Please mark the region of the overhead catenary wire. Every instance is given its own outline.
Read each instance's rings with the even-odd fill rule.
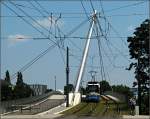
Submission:
[[[66,39],[67,38],[68,39],[69,37],[66,37],[66,36],[69,36],[65,34],[63,31],[61,31],[57,24],[55,24],[55,35],[58,30],[59,36],[56,35],[55,38],[59,38],[61,40],[61,39]],[[78,49],[81,51],[81,48],[78,45],[76,45],[76,43],[73,42],[71,39],[67,40],[72,43],[71,44]],[[57,28],[57,31],[56,31],[56,28]],[[67,34],[70,34],[70,33],[67,33]],[[81,27],[82,25],[80,26]],[[79,29],[79,28],[76,28]],[[75,29],[76,32],[76,29]],[[61,36],[62,33],[62,36]],[[74,31],[72,33],[73,33]],[[73,29],[74,30],[74,29]]]
[[[37,10],[44,18],[45,16],[41,11],[40,9],[39,11],[39,7],[38,9],[31,1],[27,1],[36,9],[34,10]],[[49,33],[48,37],[50,37],[52,25],[53,20],[52,22],[52,18],[52,13],[50,18],[51,18],[50,20],[49,17],[48,20],[50,21],[49,32],[47,33]]]
[[[104,66],[103,59],[101,51],[101,41],[100,37],[98,37],[97,36],[98,46],[98,52],[100,61],[101,71],[102,80],[106,80],[106,76]],[[95,24],[96,28],[96,34],[99,36],[99,33],[100,33],[97,26],[97,19],[96,21],[96,26]]]
[[[103,0],[99,0],[101,9],[102,11],[103,17],[105,21],[105,35],[106,37],[110,29],[109,24],[108,22],[108,28],[106,29],[107,24],[106,21],[106,17],[103,6],[102,1]]]
[[[131,4],[130,4],[116,8],[111,9],[109,10],[105,10],[105,12],[111,12],[125,8],[126,8],[139,5],[144,3],[148,1],[141,1],[143,2],[139,2]]]
[[[100,0],[101,7],[104,15],[104,17],[107,21],[112,29],[116,34],[119,38],[120,36],[121,41],[123,42],[126,47],[127,45],[127,44],[122,38],[119,33],[112,25],[106,17],[105,15],[102,3],[102,1]],[[141,4],[142,4],[146,1],[142,1],[144,2],[140,2],[132,4],[127,5],[117,8],[110,10],[111,11],[120,9],[128,7],[135,6]],[[106,41],[110,43],[108,44],[110,44],[119,52],[120,52],[121,55],[130,62],[131,61],[127,59],[125,55],[123,55],[123,53],[116,47],[108,40]],[[132,15],[137,15],[133,13]],[[110,11],[105,11],[105,12],[109,12]],[[115,66],[115,67],[119,67],[120,68],[119,66]],[[115,15],[114,14],[114,16],[115,16]],[[126,16],[126,15],[125,14],[125,16]],[[99,21],[98,20],[98,22],[99,22]],[[124,66],[124,68],[125,68],[125,67]]]
[[[109,40],[106,38],[108,38],[106,34],[104,37],[108,48],[111,53],[113,54],[112,50],[108,43]],[[103,7],[102,1],[100,0],[100,4],[102,11],[102,12],[104,16],[105,21],[106,23],[106,18],[105,13]],[[100,29],[100,31],[102,34],[103,36],[103,32],[102,29],[100,25],[99,19],[97,19],[98,25]],[[108,24],[110,25],[109,22]],[[112,62],[111,61],[111,63],[112,63]],[[114,65],[113,64],[113,66],[114,66]]]
[[[90,21],[88,14],[86,10],[82,1],[83,0],[80,0],[81,5],[83,9],[86,16],[89,20]]]
[[[139,5],[144,3],[148,1],[141,1],[143,2],[139,2],[131,4],[126,5],[119,7],[108,10],[105,10],[105,12],[110,12],[121,9],[130,7]],[[63,12],[63,14],[69,15],[76,14],[86,14],[83,12]],[[28,8],[34,10],[35,10],[35,8],[24,5],[16,3],[15,2],[16,5],[21,7]],[[60,12],[53,12],[53,14],[60,14]],[[33,0],[39,4],[40,7],[40,3],[37,2],[39,1]],[[103,0],[97,0],[101,2]],[[87,12],[87,14],[92,14],[88,12]],[[41,10],[44,11],[45,13],[45,10]],[[82,3],[82,0],[81,1]],[[93,0],[93,2],[94,2],[94,1]],[[43,8],[44,8],[44,7],[43,6]]]
[[[49,37],[26,37],[14,38],[10,38],[6,36],[2,36],[4,37],[0,37],[2,39],[26,39],[39,40],[46,40],[47,39],[48,41]],[[67,36],[69,37],[65,36],[66,37],[62,36],[57,36],[54,38],[58,39],[62,38],[61,39],[67,38],[72,39],[87,39],[87,37],[83,36]],[[117,39],[121,37],[113,36],[107,36],[107,38],[111,38],[113,39],[116,38],[114,39],[118,38]],[[103,37],[103,35],[99,35],[101,36],[92,36],[91,39],[96,39],[98,37]],[[121,36],[122,38],[126,39],[129,37],[123,36]]]
[[[42,9],[45,14],[50,15],[50,20],[48,17],[48,21],[49,20],[51,24],[50,25],[49,31],[49,35],[48,35],[49,37],[51,32],[50,31],[52,28],[52,24],[54,24],[55,28],[55,39],[57,36],[56,35],[56,31],[60,31],[58,32],[63,33],[60,29],[58,25],[57,26],[57,22],[61,19],[61,13],[60,13],[58,18],[57,19],[53,19],[53,13],[49,13],[42,5],[37,2],[39,1],[34,0],[35,3]],[[59,34],[59,37],[61,37],[61,34]],[[41,10],[39,10],[37,11],[41,12]]]
[[[52,17],[52,13],[50,18],[52,19],[47,18],[50,23],[50,24],[47,37],[51,38],[50,37],[50,35],[52,32],[51,31],[53,22],[54,22]],[[45,17],[45,14],[38,8],[30,1],[28,1],[35,9],[36,10],[44,17]],[[53,23],[55,24],[55,27],[56,25],[56,23],[58,22]],[[56,38],[56,33],[54,35]],[[45,12],[45,8],[43,11]],[[47,12],[45,13],[49,15]],[[55,28],[56,31],[56,27]],[[55,21],[56,21],[56,20],[55,19]]]
[[[121,40],[126,47],[127,45],[127,44],[122,38],[118,31],[114,28],[110,22],[106,19],[108,22],[113,31],[115,32],[118,37],[120,37]]]
[[[60,32],[65,36],[63,37],[64,40],[66,38],[66,36],[68,36],[68,34],[70,34],[75,31],[76,29],[73,29],[73,31],[72,31],[66,35],[60,30],[60,28],[58,27],[58,25],[56,25],[56,23],[57,21],[55,22],[55,39],[57,36],[56,36],[56,26],[59,33],[59,36],[61,40],[61,35],[60,35]],[[47,10],[45,10],[45,8],[42,5],[39,4],[38,1],[33,0],[40,6],[40,8],[42,8],[45,11],[45,13],[47,13],[48,14]],[[73,45],[74,46],[79,49],[81,50],[80,47],[77,46],[72,40],[69,40]],[[78,27],[79,30],[79,27],[81,27],[82,26],[82,24],[79,24],[80,26],[78,27],[78,26],[76,28]],[[56,20],[57,20],[62,17],[61,16],[57,19]],[[62,56],[63,56],[62,52],[60,51]],[[61,14],[60,14],[61,15]]]
[[[43,51],[29,62],[23,66],[20,70],[17,71],[19,72],[23,72],[27,69],[32,65],[46,54],[55,47],[55,44],[54,44],[50,46],[45,50]],[[14,79],[17,75],[17,73],[14,73],[11,77],[11,79]]]
[[[31,26],[35,29],[41,34],[46,37],[48,36],[43,32],[41,31],[37,28],[31,23],[25,19],[21,17],[20,18],[22,19]],[[6,6],[8,7],[6,8],[8,8],[12,11],[18,16],[19,16],[17,12],[16,12],[11,8],[7,5],[4,3],[2,3]],[[35,20],[31,17],[32,20],[36,22],[36,23],[47,31],[48,31],[46,28],[41,25]],[[28,14],[21,9],[16,6],[15,7],[17,8],[21,11],[28,16]],[[57,45],[55,41],[54,41],[49,38],[47,39],[53,42],[51,43],[53,43]],[[13,4],[14,5],[12,1],[11,4]],[[54,36],[53,33],[52,35]]]
[[[61,13],[59,17],[59,18],[55,20],[55,24],[54,22],[55,26],[54,24],[55,28],[55,37],[57,37],[58,38],[56,34],[57,30],[59,33],[59,37],[61,40],[61,35],[60,32],[65,36],[66,35],[62,32],[57,24],[57,22],[61,17]],[[49,14],[49,13],[39,2],[34,0],[41,9],[47,14]],[[71,40],[69,40],[73,45],[74,46],[79,49],[81,50],[80,47],[79,47]],[[62,37],[62,38],[66,38],[67,37]],[[50,19],[52,20],[52,18]],[[54,21],[52,21],[52,22],[53,22]]]
[[[128,60],[128,58],[125,55],[123,55],[122,51],[119,50],[118,48],[113,45],[112,43],[109,41],[109,39],[107,38],[108,37],[104,35],[99,21],[99,19],[97,19],[97,23],[101,33],[102,33],[102,35],[105,39],[106,40],[107,44],[109,43],[111,46],[113,46],[124,58],[127,59],[129,62],[130,60]],[[112,52],[111,48],[109,47],[110,51]],[[109,45],[108,45],[109,46]]]
[[[54,26],[55,26],[55,38],[58,38],[56,35],[56,31],[58,31],[59,32],[59,37],[61,41],[61,39],[66,37],[61,37],[60,31],[65,36],[65,34],[60,29],[57,24],[56,24],[59,19],[61,18],[61,16],[59,16],[59,18],[55,20],[55,23],[54,23],[55,24]],[[49,14],[49,12],[39,2],[34,0],[34,1],[46,14]],[[73,41],[69,40],[75,46],[79,49],[79,47]],[[52,17],[51,17],[51,22],[53,22]],[[61,51],[60,51],[62,56],[63,56]],[[52,13],[51,13],[51,16],[52,16]],[[63,58],[63,61],[64,61],[64,58]],[[56,28],[58,28],[56,29]],[[60,47],[59,48],[60,49]],[[61,15],[61,14],[60,14]]]
[[[99,19],[97,18],[97,24],[99,28],[102,35],[101,36],[103,36],[106,40],[105,39],[107,46],[110,51],[113,54],[111,47],[109,45],[111,44],[109,43],[110,41],[108,40],[107,36],[103,34],[103,32],[100,23],[99,23]],[[115,47],[115,49],[119,51],[119,53],[121,53],[122,56],[124,57],[125,59],[127,59],[125,55],[123,55],[123,53],[120,50],[118,50],[118,48]],[[119,67],[119,66],[117,66],[111,62],[112,65],[114,68],[122,68],[122,66]],[[99,38],[98,36],[97,38]],[[115,37],[114,38],[115,38]],[[118,37],[119,38],[119,37]],[[109,41],[109,42],[108,41]],[[113,46],[114,47],[114,46]],[[129,61],[129,60],[128,60]],[[124,68],[125,68],[125,67]]]
[[[139,16],[144,17],[142,16],[147,16],[150,14],[146,13],[145,14],[143,13],[133,13],[129,14],[118,14],[106,15],[108,16],[104,15],[107,17],[129,17],[134,16],[132,17],[136,16]],[[68,18],[73,19],[77,18],[81,19],[82,17],[83,16],[64,16],[64,14],[62,13],[58,13],[61,14],[61,18],[63,18],[70,19]],[[47,15],[41,16],[43,15],[39,16],[41,15],[33,15],[31,16],[30,14],[30,17],[41,18],[46,18],[44,17],[48,18],[46,17],[51,17],[51,15]],[[1,18],[15,18],[19,16],[9,15],[0,15]],[[29,16],[21,15],[18,17],[27,17]],[[99,17],[103,18],[105,17],[101,15]],[[52,12],[50,13],[54,15],[54,13]],[[83,17],[84,19],[85,17],[86,16]]]
[[[102,59],[102,55],[101,55],[100,40],[98,40],[99,56],[100,57],[100,66],[101,66],[101,69],[100,72],[101,72],[102,81],[104,79],[106,80],[105,70],[104,70],[104,66],[103,66],[103,59]],[[81,3],[83,8],[88,19],[88,16],[86,10],[81,0]],[[95,10],[93,5],[92,2],[90,1],[94,13],[95,12]],[[98,29],[96,29],[96,31],[94,30],[94,33],[96,32],[97,33],[97,36],[99,36],[99,32],[98,32]],[[99,37],[96,37],[99,38]],[[97,31],[97,32],[96,31]],[[103,35],[103,34],[102,34]]]
[[[28,15],[25,11],[14,4],[13,2],[9,1],[12,5],[13,5],[19,10],[27,16],[39,26],[45,30],[45,31],[49,32],[49,30],[36,21],[36,20]],[[56,36],[52,33],[49,33],[54,37]],[[56,42],[50,39],[48,40],[52,41],[54,43]],[[43,33],[42,33],[42,34],[46,35]]]
[[[59,43],[58,49],[59,47],[60,54],[63,61],[64,65],[66,64],[65,59],[62,52],[60,45]],[[60,31],[58,33],[59,36],[61,36]],[[60,37],[59,41],[60,39],[60,43],[62,39]]]
[[[59,44],[58,44],[49,38],[47,38],[51,41],[60,48]],[[29,14],[25,13],[22,9],[18,9],[20,10],[27,15]],[[48,36],[46,35],[42,32],[42,36],[43,34],[46,38]],[[34,21],[35,21],[32,17],[31,19]],[[50,31],[49,33],[50,33],[54,36]],[[12,2],[12,4],[13,4],[13,3]],[[35,7],[35,6],[34,5],[34,7]],[[39,10],[39,12],[40,12],[40,11]],[[41,14],[42,14],[42,13],[41,12]],[[40,24],[40,26],[41,26],[41,25]],[[39,31],[39,30],[38,29],[38,31]],[[41,33],[41,32],[40,31],[40,33]],[[55,38],[56,37],[54,37],[54,38]],[[62,47],[61,46],[61,48],[62,48]]]
[[[76,46],[78,45],[74,45],[75,43],[74,44],[72,40],[71,43],[79,49],[79,47]],[[39,10],[38,11],[41,13]],[[35,7],[35,6],[34,5],[34,7]],[[81,24],[80,23],[80,25],[81,25]],[[39,31],[39,30],[38,29],[38,31]],[[42,34],[43,34],[43,33],[42,32]],[[69,34],[70,34],[70,33],[69,32]],[[56,37],[56,36],[55,35],[55,37]],[[80,50],[81,50],[82,49],[80,49]]]
[[[36,0],[32,0],[45,12],[45,13],[50,15],[50,13]]]
[[[23,72],[24,71],[34,63],[43,56],[55,46],[56,45],[53,45],[51,46],[47,49],[43,51],[45,52],[43,52],[36,57],[32,60],[19,70],[21,72]],[[58,42],[58,44],[59,49],[60,47]],[[14,77],[16,74],[15,72]]]
[[[92,8],[93,12],[95,12],[95,10],[94,6],[92,2],[92,0],[90,0],[90,4]]]
[[[55,38],[55,35],[53,34],[47,29],[40,24],[34,19],[31,17],[30,18],[40,26],[47,31]],[[24,11],[16,6],[15,7],[17,8],[24,13],[24,14],[28,16],[28,14]],[[40,33],[46,37],[48,36],[42,32],[39,30],[38,30]],[[49,38],[47,38],[55,44],[58,45],[57,43]],[[38,29],[36,27],[29,22],[30,24],[30,25],[34,26],[34,28]],[[14,3],[12,2],[11,2],[12,4]],[[16,12],[15,11],[15,13],[16,13]],[[26,19],[26,21],[27,21],[27,20]]]
[[[117,36],[120,37],[121,41],[123,42],[124,46],[127,46],[127,44],[122,38],[118,32],[108,20],[105,15],[104,9],[103,6],[102,1],[100,0],[100,5],[102,10],[103,16],[104,14],[105,24],[107,20],[108,24],[108,26],[110,26]]]
[[[22,67],[19,71],[23,72],[24,71],[28,68],[33,64],[47,53],[51,50],[50,49],[52,50],[56,45],[56,44],[51,45],[49,48],[48,48],[42,52],[42,53],[37,56],[32,60]],[[20,15],[16,12],[6,4],[4,3],[3,3],[6,7],[14,13],[20,18],[28,24],[37,30],[38,32],[42,32],[37,29],[36,29],[37,28],[33,26],[30,22],[25,19],[21,17],[18,16]],[[72,28],[74,29],[70,31],[72,32],[67,32],[69,33],[65,35],[68,36],[75,32],[77,30],[76,26],[75,28]],[[15,78],[17,73],[16,73],[12,75],[12,79]],[[60,40],[58,40],[57,43],[57,46],[59,44]],[[84,23],[82,22],[81,22],[82,24]],[[40,33],[43,34],[43,33],[44,32]],[[65,40],[64,38],[63,40]],[[73,54],[72,56],[74,56]],[[84,21],[85,23],[85,20]],[[46,38],[47,40],[47,37]]]
[[[39,59],[43,56],[49,51],[55,47],[57,43],[50,46],[50,47],[45,50],[40,54],[37,56],[32,60],[21,68],[19,71],[22,72],[24,71],[33,64]],[[14,12],[17,16],[19,14],[14,11],[14,10],[4,3],[3,3],[6,7],[12,11],[13,11],[13,14]],[[32,26],[32,24],[25,19],[22,18],[25,22]],[[13,74],[11,78],[14,79],[12,78],[16,77],[16,74],[18,74],[17,73]],[[40,31],[35,27],[33,25],[33,29],[34,28],[41,33],[41,31]],[[43,35],[43,32],[42,33]]]
[[[46,39],[50,40],[52,39],[50,39],[41,31],[37,28],[30,22],[24,18],[22,17],[20,17],[20,15],[10,7],[6,4],[5,3],[1,3],[14,13],[20,18],[33,28],[37,31],[44,36],[45,36]]]
[[[50,16],[50,21],[48,17],[48,19],[50,22],[51,23],[49,29],[49,33],[48,37],[50,37],[51,29],[52,29],[53,19],[53,15],[52,17],[53,13],[49,13],[43,6],[38,3],[38,1],[34,0],[34,1],[43,11],[45,13]],[[40,12],[42,11],[40,10],[39,10]],[[55,21],[56,21],[56,20],[55,19]],[[56,25],[56,22],[55,23]],[[55,36],[56,38],[56,35]]]
[[[61,39],[61,37],[60,34],[58,34]],[[50,39],[45,37],[45,39]],[[29,17],[30,18],[29,16],[25,16],[25,17]],[[21,18],[21,16],[19,16],[19,18]],[[64,37],[67,38],[67,36]],[[44,17],[44,16],[41,16]],[[18,17],[18,16],[17,16]],[[31,16],[32,17],[32,16]],[[119,37],[118,37],[119,38]],[[38,39],[38,38],[37,39]],[[43,38],[44,39],[44,38]],[[59,44],[58,45],[59,45]]]
[[[100,40],[98,40],[98,44],[99,48],[98,46],[99,50],[99,54],[100,60],[101,71],[100,69],[102,80],[105,79],[106,79],[105,70],[104,71],[103,61],[101,53],[100,44]],[[81,0],[81,3],[84,10],[87,17],[88,19],[88,16],[85,8],[82,2]],[[93,9],[93,12],[95,12],[94,5],[93,7],[92,1],[90,1],[92,9]],[[97,37],[99,34],[97,30],[99,29],[96,30],[97,32]],[[95,30],[94,31],[95,33]],[[99,38],[100,37],[98,37],[98,38]]]
[[[31,4],[30,5],[34,6],[32,7],[36,9],[35,10],[39,12],[44,18],[46,16],[40,11],[42,10],[38,10],[40,9],[36,7],[32,2],[33,1],[27,1]]]

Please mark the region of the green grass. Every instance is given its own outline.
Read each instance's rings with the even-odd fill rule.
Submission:
[[[74,107],[66,111],[62,112],[62,114],[69,115],[75,114],[76,113],[83,108],[85,108],[86,104],[84,101],[83,103],[81,103]]]
[[[98,103],[90,103],[82,102],[78,105],[64,112],[61,113],[65,115],[70,115],[85,116],[112,116],[110,117],[118,116],[124,114],[128,114],[128,112],[129,112],[127,107],[126,104],[122,103],[119,104],[119,105],[121,112],[119,113],[117,112],[117,108],[115,103],[112,101],[107,102],[109,103],[109,108],[106,108],[106,104],[104,100],[102,100]]]

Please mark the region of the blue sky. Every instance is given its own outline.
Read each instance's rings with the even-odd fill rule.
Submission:
[[[87,19],[83,9],[80,1],[37,1],[45,9],[39,7],[37,3],[33,1],[30,2],[26,1],[11,1],[15,4],[29,15],[33,17],[34,21],[27,17],[23,17],[36,28],[45,34],[45,36],[42,35],[38,32],[32,27],[28,24],[24,22],[21,18],[15,17],[7,17],[10,16],[17,16],[4,5],[7,5],[17,13],[17,14],[26,16],[22,12],[13,5],[7,1],[3,1],[2,5],[1,18],[1,41],[2,45],[1,78],[4,78],[6,70],[9,70],[10,74],[11,75],[15,73],[26,64],[51,45],[53,44],[50,40],[46,39],[40,40],[34,40],[31,38],[43,38],[49,34],[46,30],[47,28],[49,31],[51,16],[46,14],[45,10],[53,14],[52,18],[53,22],[59,17],[61,12],[61,18],[57,22],[60,29],[66,34],[83,21]],[[138,0],[136,1],[102,1],[104,11],[107,19],[111,24],[118,34],[115,33],[111,27],[109,28],[108,37],[109,41],[111,42],[110,46],[112,51],[108,50],[107,43],[104,38],[101,38],[102,54],[105,71],[109,74],[109,79],[106,75],[106,79],[111,85],[116,84],[122,84],[127,85],[131,87],[134,80],[133,71],[128,71],[124,69],[128,67],[131,60],[129,59],[127,43],[127,37],[132,35],[135,28],[141,24],[148,16],[148,1],[143,2]],[[23,72],[24,82],[31,84],[36,83],[46,84],[50,88],[54,88],[54,78],[56,75],[57,83],[57,88],[62,90],[65,83],[65,63],[64,61],[66,53],[62,50],[61,51],[57,46],[41,58],[35,63],[25,71]],[[70,55],[70,82],[73,83],[75,82],[77,75],[78,68],[82,54],[85,42],[85,39],[77,39],[66,38],[64,42],[64,48],[69,47],[71,52],[74,56]],[[89,55],[84,75],[83,80],[86,81],[90,80],[90,76],[88,72],[91,70],[97,70],[97,80],[102,80],[99,68],[92,68],[89,66],[99,66],[98,48],[96,39],[92,39],[90,47]],[[86,37],[89,27],[89,22],[86,22],[82,27],[75,32],[72,36],[79,36]],[[88,14],[93,12],[90,3],[91,2],[83,1],[84,6]],[[100,1],[94,1],[93,4],[94,8],[103,16],[100,5]],[[105,23],[104,19],[99,19],[103,29],[105,29]],[[53,23],[51,32],[55,33],[55,27]],[[32,5],[32,4],[38,8],[41,13],[38,12]],[[45,29],[41,27],[35,23],[35,21],[42,25]],[[50,38],[55,41],[57,40],[54,37],[50,35]],[[41,16],[42,13],[47,17],[34,17],[37,16]],[[117,34],[125,38],[120,39]],[[69,14],[71,13],[83,13],[81,14]],[[12,82],[14,83],[17,79],[13,79]],[[57,37],[59,35],[57,31],[56,33]],[[135,3],[135,6],[131,5]],[[111,38],[116,36],[117,38]],[[129,7],[122,7],[127,6]],[[117,48],[118,50],[114,49]]]

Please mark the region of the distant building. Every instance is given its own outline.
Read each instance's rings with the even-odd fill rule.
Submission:
[[[35,84],[31,84],[33,85],[29,85],[30,87],[33,91],[34,92],[34,96],[36,96],[41,95],[45,93],[47,89],[47,85]]]

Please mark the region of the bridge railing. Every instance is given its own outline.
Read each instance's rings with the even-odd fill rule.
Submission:
[[[2,114],[8,112],[13,111],[12,105],[19,105],[32,104],[45,99],[46,98],[54,94],[61,94],[58,92],[53,91],[53,92],[46,93],[42,95],[30,97],[29,98],[15,99],[17,100],[3,101],[1,103],[0,110],[0,114]]]

